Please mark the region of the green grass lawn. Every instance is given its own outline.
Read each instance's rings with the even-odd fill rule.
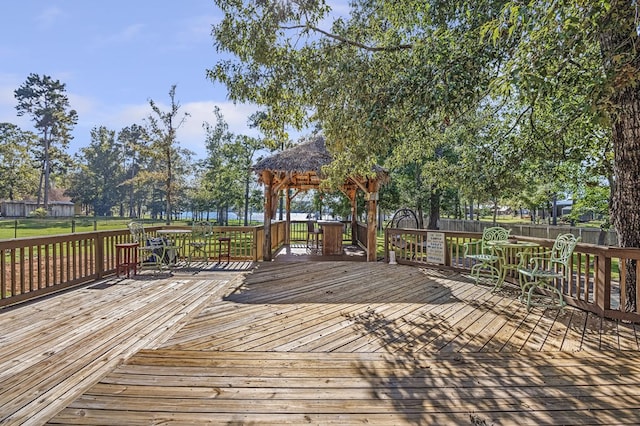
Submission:
[[[529,217],[522,218],[519,216],[505,215],[501,215],[496,217],[496,222],[506,224],[545,225],[549,224],[549,218],[541,219],[536,223],[532,223]],[[584,227],[593,227],[598,228],[602,225],[603,221],[592,221],[588,222],[576,222],[575,226]],[[480,221],[485,222],[493,222],[493,215],[484,216],[480,216]],[[568,226],[570,222],[564,221],[560,218],[557,218],[558,225],[564,225]],[[451,219],[453,218],[447,217],[443,217],[443,219]]]
[[[80,218],[72,219],[68,218],[62,219],[46,219],[23,218],[19,219],[10,219],[0,220],[0,239],[25,238],[29,237],[44,236],[67,234],[75,232],[90,232],[96,230],[126,229],[127,225],[131,220],[127,218]],[[159,221],[154,222],[146,220],[144,222],[150,226],[163,224],[165,222]]]
[[[55,235],[84,232],[99,231],[118,229],[126,229],[128,223],[133,220],[129,218],[106,218],[81,217],[77,218],[66,218],[62,219],[54,218],[40,219],[32,218],[10,219],[0,220],[0,240]],[[166,224],[164,220],[159,220],[143,219],[144,226],[158,226]],[[177,220],[170,222],[174,225],[191,226],[191,220]],[[230,220],[228,225],[233,226],[242,225],[242,220]],[[251,226],[260,224],[256,222]]]

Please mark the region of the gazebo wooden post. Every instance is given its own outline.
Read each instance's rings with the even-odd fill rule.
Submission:
[[[265,195],[264,218],[263,222],[264,228],[263,255],[263,261],[272,261],[271,242],[271,221],[273,209],[272,203],[273,203],[272,185],[273,181],[273,174],[268,171],[263,171],[262,177],[265,187]]]
[[[287,245],[290,245],[290,238],[291,216],[291,192],[289,188],[285,188],[286,194],[286,220],[285,235],[285,239],[284,243]]]
[[[368,180],[367,187],[366,198],[368,202],[367,207],[367,261],[375,262],[377,259],[377,213],[378,191],[378,180]]]
[[[351,242],[355,247],[358,243],[357,232],[357,189],[348,189],[345,193],[349,199],[351,204]]]

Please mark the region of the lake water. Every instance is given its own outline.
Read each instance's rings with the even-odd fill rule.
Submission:
[[[308,213],[300,212],[291,212],[291,221],[303,221],[308,219],[307,217]],[[249,221],[263,222],[264,214],[261,212],[256,212],[250,215]],[[217,212],[209,212],[209,217],[207,218],[211,221],[215,221],[217,218]],[[228,212],[228,220],[233,220],[238,219],[238,216],[233,212]],[[185,219],[191,219],[191,213],[186,213],[180,216]],[[276,213],[276,221],[279,217],[279,213]],[[283,214],[283,221],[286,217],[286,214]],[[206,218],[206,214],[203,216]]]

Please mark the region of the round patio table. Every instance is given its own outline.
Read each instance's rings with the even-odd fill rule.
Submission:
[[[175,259],[182,258],[186,257],[185,250],[187,237],[191,235],[192,231],[189,229],[162,229],[155,232],[160,236],[164,236],[171,240],[171,244],[172,248],[176,251]]]
[[[499,259],[499,278],[492,290],[495,292],[501,288],[509,271],[516,270],[522,266],[524,266],[531,255],[534,248],[541,247],[538,243],[526,241],[516,241],[505,240],[503,241],[492,241],[487,243],[495,252]]]

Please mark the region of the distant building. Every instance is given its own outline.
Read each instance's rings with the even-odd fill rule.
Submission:
[[[35,210],[38,206],[37,202],[28,200],[24,201],[0,201],[0,214],[5,218],[20,218],[29,217],[31,212]],[[48,217],[74,217],[75,213],[75,204],[69,201],[50,201],[49,206]]]
[[[580,222],[586,222],[599,219],[599,215],[597,215],[593,212],[589,211],[587,211],[578,216],[577,219]],[[561,210],[561,216],[568,216],[572,211],[572,206],[573,208],[572,202],[568,205],[564,205]]]

